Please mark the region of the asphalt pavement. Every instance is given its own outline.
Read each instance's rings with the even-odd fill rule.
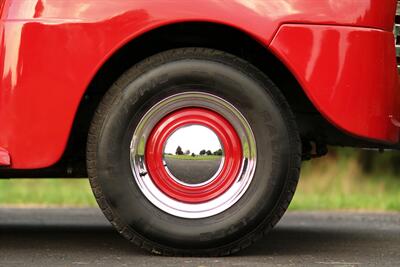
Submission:
[[[182,258],[155,256],[142,251],[119,236],[110,226],[98,209],[13,209],[1,208],[0,213],[0,266],[191,266],[349,266],[400,266],[400,213],[363,213],[291,212],[287,213],[277,227],[267,236],[251,247],[233,256],[218,258]]]

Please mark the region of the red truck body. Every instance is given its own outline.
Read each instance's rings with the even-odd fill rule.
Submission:
[[[111,57],[128,44],[153,31],[173,25],[182,25],[193,22],[220,25],[240,31],[272,53],[294,76],[308,97],[323,117],[339,129],[355,137],[364,138],[387,144],[399,143],[399,128],[392,122],[399,119],[400,98],[393,33],[395,0],[334,1],[304,0],[263,1],[259,0],[237,0],[231,1],[197,0],[192,1],[166,0],[147,1],[83,0],[67,1],[51,0],[17,1],[4,0],[1,5],[0,38],[0,164],[16,169],[44,168],[56,163],[64,153],[79,106],[95,76]]]

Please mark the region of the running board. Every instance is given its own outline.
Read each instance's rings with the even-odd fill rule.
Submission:
[[[7,150],[4,149],[0,147],[0,166],[9,166],[11,163],[10,156]]]

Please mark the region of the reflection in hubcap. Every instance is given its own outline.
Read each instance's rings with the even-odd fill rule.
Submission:
[[[198,186],[198,185],[206,183],[216,177],[220,170],[223,160],[223,148],[216,134],[212,130],[207,127],[199,125],[188,125],[178,129],[168,138],[164,149],[164,153],[163,157],[167,170],[176,181],[186,185]]]

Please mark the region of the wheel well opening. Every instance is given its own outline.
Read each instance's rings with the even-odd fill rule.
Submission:
[[[86,175],[86,164],[85,157],[87,136],[91,120],[98,105],[105,93],[123,72],[135,64],[148,57],[166,50],[187,47],[202,47],[215,49],[230,53],[250,62],[271,78],[285,96],[297,118],[302,118],[302,113],[322,118],[316,110],[293,75],[267,48],[245,33],[237,29],[227,26],[218,24],[197,22],[165,26],[146,33],[128,43],[114,54],[99,70],[88,87],[78,109],[67,147],[61,160],[75,176]],[[308,138],[316,138],[316,134],[307,127],[300,127],[300,131]]]

